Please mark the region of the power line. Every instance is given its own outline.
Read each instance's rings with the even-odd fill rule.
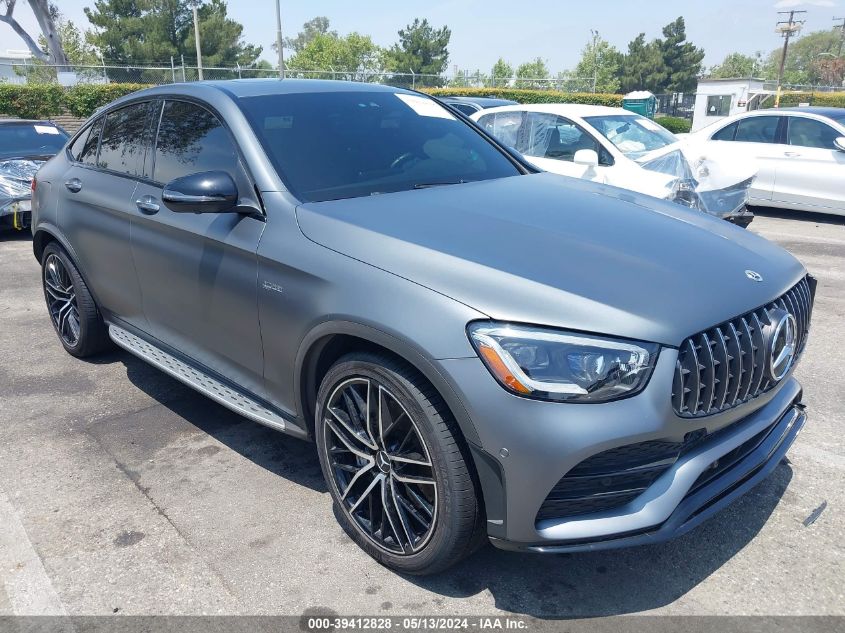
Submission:
[[[775,107],[779,107],[781,92],[781,87],[790,38],[799,32],[806,20],[795,20],[796,14],[805,14],[808,12],[803,10],[800,11],[792,10],[788,11],[778,12],[778,15],[789,15],[788,20],[779,20],[776,25],[776,32],[780,33],[784,39],[784,44],[778,72],[777,91],[775,102]]]

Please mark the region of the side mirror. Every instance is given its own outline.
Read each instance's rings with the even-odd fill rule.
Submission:
[[[837,149],[841,151],[845,152],[845,137],[839,137],[834,140],[834,143]]]
[[[232,177],[228,173],[221,171],[208,171],[189,175],[175,179],[165,185],[162,195],[162,199],[165,205],[174,212],[195,213],[224,213],[237,211],[238,195],[237,187]]]
[[[575,152],[573,159],[574,163],[590,167],[594,167],[599,165],[599,157],[597,151],[590,149],[582,149]]]

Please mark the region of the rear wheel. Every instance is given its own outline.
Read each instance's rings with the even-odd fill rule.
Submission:
[[[382,564],[406,573],[427,574],[445,569],[472,551],[479,541],[480,511],[473,478],[461,449],[461,439],[455,423],[436,391],[410,367],[388,356],[360,353],[343,357],[327,372],[318,393],[316,435],[322,469],[335,505],[336,515],[347,533],[368,553]]]
[[[75,266],[66,253],[56,242],[47,245],[42,254],[42,280],[45,298],[52,323],[63,346],[68,353],[78,357],[86,357],[102,351],[110,345],[106,330],[90,292]]]

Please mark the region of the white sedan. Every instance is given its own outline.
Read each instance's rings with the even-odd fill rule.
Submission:
[[[803,107],[753,111],[725,118],[687,137],[687,141],[696,145],[726,148],[745,160],[757,162],[758,175],[749,193],[749,204],[756,205],[845,215],[845,108]]]
[[[470,117],[502,142],[518,151],[531,163],[543,170],[611,185],[695,207],[744,226],[754,217],[745,210],[747,191],[754,176],[754,169],[724,156],[716,157],[713,152],[691,151],[670,132],[652,120],[623,109],[589,105],[563,104],[527,104],[491,108],[475,113]]]

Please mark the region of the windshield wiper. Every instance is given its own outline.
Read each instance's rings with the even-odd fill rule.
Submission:
[[[412,189],[422,189],[440,186],[463,184],[468,182],[462,179],[461,180],[451,181],[434,182],[428,183],[418,183],[413,185]]]

